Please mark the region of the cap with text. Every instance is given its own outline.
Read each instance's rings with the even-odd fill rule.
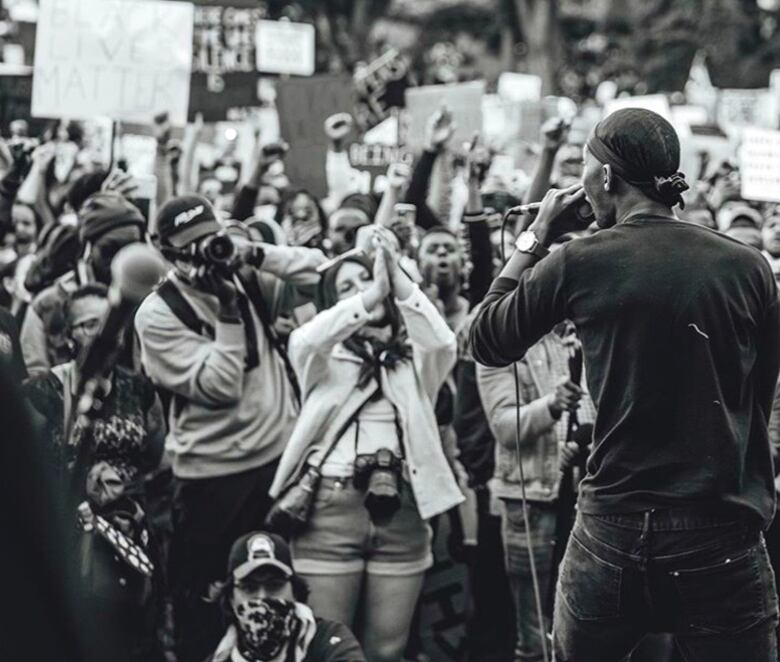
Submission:
[[[161,243],[170,245],[176,248],[181,248],[193,242],[222,230],[222,226],[217,219],[211,203],[205,197],[194,195],[186,195],[173,198],[163,205],[158,214],[157,221],[158,232]]]

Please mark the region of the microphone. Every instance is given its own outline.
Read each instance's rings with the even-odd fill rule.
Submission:
[[[507,212],[508,215],[536,215],[539,211],[541,206],[541,202],[535,202],[533,203],[523,204],[510,208]]]
[[[106,376],[112,366],[122,344],[122,336],[138,305],[153,289],[167,271],[164,262],[154,249],[142,243],[135,243],[122,248],[113,259],[111,266],[112,281],[108,291],[109,311],[93,341],[84,354],[79,366],[79,379],[77,393],[81,398],[77,400],[79,414],[86,414],[92,409],[98,396],[95,391],[99,381]],[[91,387],[87,388],[91,381]]]

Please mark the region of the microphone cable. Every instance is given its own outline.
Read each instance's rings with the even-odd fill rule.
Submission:
[[[514,380],[516,405],[515,410],[515,447],[520,478],[521,494],[521,501],[523,520],[526,531],[530,569],[531,573],[535,605],[539,626],[539,634],[542,648],[543,662],[549,662],[550,658],[547,647],[547,630],[544,618],[544,614],[533,543],[525,486],[525,480],[521,455],[520,428],[520,399],[519,376],[517,362],[512,362]],[[500,238],[500,246],[502,263],[506,264],[505,238],[506,226],[510,218],[519,212],[518,208],[510,208],[505,212],[502,220]]]

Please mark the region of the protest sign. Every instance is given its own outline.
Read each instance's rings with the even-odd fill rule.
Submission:
[[[498,83],[498,95],[509,101],[517,102],[530,101],[538,101],[541,99],[542,81],[539,76],[528,74],[509,72],[504,72],[499,76]]]
[[[286,20],[274,21],[262,20],[257,22],[255,35],[256,39],[256,66],[257,70],[268,73],[273,73],[308,76],[313,75],[315,68],[315,30],[313,24],[295,23]]]
[[[267,10],[255,0],[231,0],[221,2],[217,0],[195,0],[193,40],[193,74],[225,75],[235,73],[247,73],[256,71],[255,33],[257,22],[266,17]]]
[[[332,114],[351,111],[354,103],[351,77],[336,75],[321,75],[308,78],[280,79],[277,83],[277,95],[276,104],[279,115],[282,138],[290,144],[290,150],[285,158],[285,168],[290,179],[296,186],[308,188],[315,195],[323,198],[326,194],[325,161],[329,142],[323,127],[325,119]]]
[[[616,98],[607,102],[604,107],[604,116],[607,116],[618,110],[628,108],[640,108],[652,111],[660,115],[671,122],[673,118],[669,103],[665,95],[661,94],[623,97]]]
[[[456,126],[455,133],[450,142],[454,149],[459,150],[464,142],[472,140],[474,131],[482,131],[482,98],[485,92],[485,81],[474,81],[474,82],[426,86],[406,89],[406,103],[409,119],[407,144],[417,149],[424,144],[426,123],[431,115],[444,106],[451,112]]]
[[[233,118],[250,108],[258,106],[258,86],[259,76],[256,65],[255,35],[257,23],[267,16],[267,8],[256,0],[195,0],[193,42],[193,62],[190,89],[189,118],[191,122],[197,113],[201,113],[207,122],[219,121]]]
[[[768,89],[724,89],[719,92],[717,114],[718,122],[726,129],[739,130],[743,127],[777,128],[777,116],[773,116],[774,100]]]
[[[191,122],[197,113],[201,113],[207,122],[226,120],[244,112],[244,109],[260,106],[259,93],[260,76],[256,73],[235,72],[223,75],[199,73],[193,74],[191,80],[189,110],[189,118]]]
[[[155,114],[167,110],[173,124],[186,124],[192,54],[193,8],[191,3],[150,0],[41,0],[37,33],[33,81],[32,114],[37,117],[85,119],[97,116],[142,123],[151,121]]]
[[[354,81],[357,98],[355,109],[356,120],[359,126],[365,130],[374,127],[386,118],[391,108],[404,106],[404,93],[409,84],[408,76],[409,68],[408,60],[395,49],[392,48],[367,65],[357,67],[354,74]]]
[[[780,131],[769,130],[750,127],[746,127],[742,134],[742,142],[739,152],[741,179],[741,194],[744,199],[751,200],[780,202]]]

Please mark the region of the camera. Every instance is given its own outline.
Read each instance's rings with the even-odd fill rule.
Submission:
[[[222,232],[220,232],[204,238],[203,240],[196,245],[195,250],[196,257],[201,262],[213,266],[225,266],[230,264],[234,258],[236,250],[233,242],[229,235]]]
[[[402,461],[389,448],[381,448],[376,453],[368,455],[358,455],[355,460],[353,481],[355,488],[366,492],[364,502],[371,518],[376,523],[381,524],[389,522],[401,505],[400,488]]]
[[[309,466],[303,476],[283,494],[273,506],[266,519],[266,523],[272,530],[290,533],[303,529],[308,521],[319,485],[321,477],[319,469],[313,466]]]

